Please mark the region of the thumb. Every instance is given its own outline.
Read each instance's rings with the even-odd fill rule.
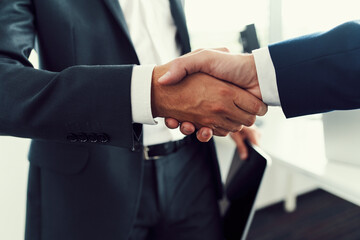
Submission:
[[[175,84],[179,82],[188,75],[198,72],[203,72],[209,74],[211,69],[210,64],[215,57],[216,59],[216,52],[229,52],[228,48],[218,48],[216,49],[200,49],[185,55],[176,59],[169,63],[170,65],[169,70],[162,76],[158,80],[159,84],[168,85]]]
[[[179,82],[186,76],[186,71],[185,73],[178,69],[172,69],[170,68],[165,74],[158,79],[158,82],[163,85],[170,85],[175,84]]]
[[[179,82],[188,75],[192,73],[197,71],[197,69],[192,67],[191,67],[196,59],[191,58],[191,57],[184,56],[179,58],[178,58],[170,62],[170,67],[168,71],[162,76],[158,79],[158,82],[163,85],[168,85],[175,84]]]

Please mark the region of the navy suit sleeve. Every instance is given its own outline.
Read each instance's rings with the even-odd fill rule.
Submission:
[[[335,110],[340,110],[360,108],[360,21],[353,21],[341,25],[327,32],[314,34],[274,44],[269,46],[270,54],[275,68],[280,101],[284,112],[287,117],[292,117]]]
[[[107,144],[123,147],[132,147],[132,126],[130,94],[130,82],[133,65],[113,66],[75,66],[66,68],[60,72],[56,72],[34,69],[27,58],[33,48],[36,33],[33,7],[31,0],[2,0],[0,4],[0,135],[6,135],[37,139],[65,142],[70,132],[104,133],[110,136],[110,140]]]

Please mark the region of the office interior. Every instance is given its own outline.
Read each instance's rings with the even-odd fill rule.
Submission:
[[[360,111],[352,111],[346,115],[335,116],[335,124],[340,130],[342,126],[354,128],[349,134],[342,137],[332,150],[338,152],[351,145],[347,150],[348,158],[353,158],[352,162],[329,158],[326,154],[327,140],[323,121],[324,116],[320,114],[286,120],[280,107],[270,107],[267,115],[258,119],[256,124],[261,134],[260,146],[272,159],[272,163],[267,172],[256,202],[256,213],[247,239],[360,239],[360,160],[358,148],[354,147],[356,141],[360,142],[360,119]],[[235,0],[185,0],[185,10],[192,48],[228,47],[232,52],[243,52],[243,47],[240,40],[240,32],[249,24],[255,25],[260,47],[279,41],[319,31],[324,31],[349,20],[359,19],[360,2],[356,0],[331,1],[325,0],[259,0],[255,1]],[[28,166],[27,155],[30,140],[4,136],[0,136],[0,239],[21,240],[24,236],[27,177]],[[236,147],[230,137],[215,137],[217,151],[223,179],[225,179]],[[32,52],[31,60],[35,67],[38,66],[36,52]],[[327,137],[337,138],[335,134]],[[341,120],[346,119],[346,124]]]

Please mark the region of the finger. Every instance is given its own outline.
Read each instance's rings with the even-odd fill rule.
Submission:
[[[216,51],[210,50],[203,50],[192,54],[186,55],[188,56],[183,56],[172,61],[170,67],[169,71],[162,76],[158,80],[159,83],[165,85],[175,84],[180,81],[185,77],[193,73],[199,72],[203,72],[207,73],[210,63],[216,60]]]
[[[264,103],[259,99],[250,93],[245,90],[244,90],[240,88],[236,89],[237,93],[236,97],[234,100],[234,104],[239,108],[251,114],[262,116],[266,114],[267,110],[267,105]]]
[[[202,127],[196,134],[197,135],[197,139],[201,142],[207,142],[212,138],[213,134],[213,133],[212,129],[206,127]]]
[[[221,47],[219,48],[209,48],[209,50],[219,51],[221,52],[225,52],[229,53],[231,51],[226,47]],[[201,51],[207,50],[203,48],[198,48],[200,49],[197,49],[186,54],[182,55],[182,57],[189,56],[190,56]]]
[[[172,129],[176,129],[179,125],[179,123],[176,119],[170,118],[166,118],[165,120],[165,124],[168,128]]]
[[[219,127],[218,127],[213,130],[213,134],[216,136],[219,136],[224,137],[228,135],[231,131],[224,129],[223,129]]]
[[[212,50],[223,52],[230,53],[230,50],[226,47],[222,47],[220,48],[209,48]]]
[[[196,131],[194,130],[196,130],[194,125],[192,123],[188,122],[183,122],[182,124],[181,122],[180,130],[183,134],[188,135],[190,135]]]
[[[206,126],[214,130],[214,134],[214,135],[219,136],[224,136],[228,135],[229,132],[240,132],[243,127],[242,121],[240,118],[240,120],[235,117],[239,115],[236,115],[229,111],[230,112],[226,112],[220,113],[212,124]],[[251,115],[245,112],[243,112],[244,117],[245,116],[251,116]],[[239,112],[243,110],[235,109],[235,111]],[[231,118],[233,115],[233,119]],[[243,116],[241,117],[244,118]]]
[[[256,115],[248,113],[249,112],[244,111],[238,107],[234,104],[232,109],[228,110],[222,114],[226,115],[229,122],[225,122],[221,125],[219,124],[217,125],[225,128],[223,129],[227,129],[231,132],[237,132],[242,130],[243,125],[248,127],[253,125],[255,123],[256,119]]]
[[[243,160],[247,159],[248,155],[248,150],[243,137],[241,136],[240,132],[236,133],[231,133],[231,136],[236,144],[240,157]]]
[[[250,142],[255,145],[259,145],[260,134],[256,129],[252,128],[245,128],[241,131],[245,138],[249,140],[249,142]]]

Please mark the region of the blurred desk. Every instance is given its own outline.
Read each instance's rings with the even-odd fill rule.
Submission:
[[[282,165],[292,173],[297,173],[307,177],[319,185],[319,187],[331,193],[360,206],[360,167],[344,163],[328,161],[325,155],[323,132],[322,122],[319,116],[310,117],[304,118],[286,119],[282,116],[275,117],[270,116],[262,119],[263,125],[261,128],[262,134],[261,147],[272,157],[273,161]],[[292,192],[292,177],[290,173],[288,181],[289,186],[288,191],[289,193],[285,205],[288,211],[295,209],[295,196]]]

